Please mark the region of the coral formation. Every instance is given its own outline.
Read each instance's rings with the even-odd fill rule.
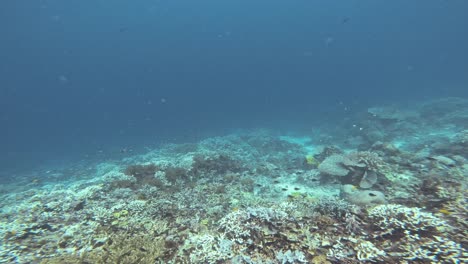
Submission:
[[[380,204],[385,204],[386,202],[385,196],[382,192],[378,191],[366,190],[361,190],[352,185],[346,184],[341,187],[340,196],[344,199],[348,201],[353,204],[364,206]]]
[[[332,264],[337,263],[467,263],[468,213],[466,179],[468,174],[467,157],[466,100],[452,99],[433,101],[407,110],[396,106],[372,108],[343,123],[339,130],[324,126],[322,132],[311,135],[281,136],[265,130],[244,132],[188,144],[171,144],[117,160],[57,170],[57,175],[76,175],[72,178],[57,176],[8,184],[2,187],[0,219],[0,262],[5,263],[298,263]],[[440,129],[438,124],[451,124]],[[356,129],[352,124],[357,124],[364,129]]]
[[[463,257],[464,259],[468,256],[463,256],[463,250],[461,245],[451,240],[446,236],[452,229],[448,223],[429,213],[421,211],[419,208],[411,208],[400,205],[390,204],[386,205],[379,205],[369,210],[369,217],[372,221],[372,225],[375,227],[377,232],[374,232],[374,236],[378,238],[384,238],[398,244],[400,250],[397,252],[389,252],[390,255],[394,254],[409,260],[435,261],[438,262],[443,261],[456,262]]]

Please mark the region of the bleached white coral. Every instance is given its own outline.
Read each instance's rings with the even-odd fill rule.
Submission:
[[[259,227],[257,223],[248,220],[254,219],[258,219],[262,221],[269,222],[276,222],[280,221],[285,220],[288,214],[281,210],[273,208],[261,207],[256,208],[249,208],[235,211],[230,213],[224,217],[219,221],[219,229],[222,230],[225,235],[230,238],[234,241],[241,244],[244,243],[244,239],[248,238],[250,231]]]
[[[337,260],[347,259],[354,255],[354,252],[346,246],[339,240],[341,239],[337,239],[335,244],[334,244],[329,248],[327,254],[326,252],[327,257],[332,258],[339,259]]]
[[[131,176],[125,175],[123,172],[119,171],[112,171],[108,173],[104,175],[103,174],[104,181],[108,182],[117,181],[121,181],[136,182],[136,178]]]
[[[416,207],[412,208],[401,205],[393,204],[388,204],[384,205],[379,205],[374,207],[369,210],[369,216],[374,220],[373,224],[385,231],[384,234],[389,234],[396,230],[404,230],[412,232],[416,232],[431,229],[440,229],[447,226],[446,222],[442,220],[430,213],[421,211],[421,209]]]
[[[468,258],[464,253],[462,246],[446,237],[444,237],[444,233],[451,231],[449,224],[430,213],[421,211],[421,208],[411,208],[400,205],[392,204],[388,205],[379,205],[369,210],[369,216],[374,221],[373,224],[383,231],[376,236],[392,235],[398,233],[399,236],[403,235],[399,240],[400,250],[404,251],[398,255],[409,260],[419,260],[430,261],[433,263],[459,263],[468,260]]]
[[[372,243],[368,241],[361,241],[360,244],[359,242],[355,248],[356,252],[357,250],[356,256],[359,261],[373,261],[377,260],[381,257],[386,255],[386,253],[378,248]]]
[[[70,193],[67,195],[68,197],[72,196],[74,200],[81,200],[89,198],[98,193],[102,191],[103,187],[102,185],[93,185],[83,188],[77,188],[74,192]]]
[[[132,200],[134,201],[129,202],[128,206],[129,210],[136,212],[141,212],[146,209],[147,202],[142,200]]]
[[[250,216],[244,212],[246,211],[241,210],[237,210],[228,214],[219,221],[219,225],[221,230],[223,230],[224,234],[229,236],[235,241],[239,243],[243,243],[244,238],[248,237],[250,233],[244,224],[244,223]]]
[[[92,214],[95,221],[100,222],[107,222],[110,220],[112,213],[112,211],[106,208],[98,206],[97,206],[90,208],[90,213]]]
[[[435,262],[440,263],[441,260],[445,260],[451,263],[466,263],[468,260],[468,253],[464,253],[464,251],[461,245],[455,242],[443,237],[437,236],[433,236],[434,240],[423,240],[418,237],[420,236],[410,235],[408,237],[409,242],[406,246],[406,250],[408,253],[405,257],[405,259],[412,260],[429,260]]]
[[[344,200],[335,197],[329,196],[323,196],[318,200],[311,205],[314,211],[318,212],[324,215],[333,216],[331,217],[341,218],[348,214],[357,210],[356,207],[349,203]]]
[[[307,262],[307,261],[303,252],[296,250],[294,251],[288,250],[285,252],[279,251],[276,255],[276,259],[282,264],[305,263]]]
[[[191,251],[190,255],[190,259],[191,263],[218,263],[221,261],[229,259],[232,257],[232,249],[233,242],[224,238],[219,236],[215,236],[208,234],[204,234],[202,235],[195,235],[187,239],[183,247],[186,251],[187,250]]]
[[[276,220],[274,221],[286,219],[285,218],[289,215],[288,214],[280,210],[276,209],[263,207],[258,207],[260,208],[247,208],[247,212],[250,216],[261,219],[267,221]]]

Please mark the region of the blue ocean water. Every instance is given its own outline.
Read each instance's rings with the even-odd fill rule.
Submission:
[[[342,1],[222,1],[208,0],[194,1],[144,0],[135,2],[124,0],[72,1],[47,0],[31,2],[7,0],[2,2],[0,13],[0,101],[2,126],[0,138],[2,167],[17,168],[31,163],[94,155],[100,151],[110,152],[129,146],[136,148],[148,143],[187,140],[232,129],[256,127],[299,128],[346,115],[344,108],[353,110],[380,102],[430,98],[441,96],[467,96],[468,42],[466,11],[468,7],[467,1]]]

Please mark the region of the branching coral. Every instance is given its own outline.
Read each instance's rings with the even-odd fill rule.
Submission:
[[[424,212],[417,208],[411,208],[400,205],[392,204],[380,205],[369,210],[369,215],[375,230],[374,237],[378,239],[391,239],[395,244],[399,245],[398,253],[389,252],[390,255],[397,255],[412,260],[419,260],[443,262],[449,261],[455,263],[454,261],[459,261],[462,256],[462,247],[445,236],[452,228],[444,221],[435,216],[430,213]]]
[[[236,172],[240,171],[241,167],[239,163],[228,156],[224,155],[208,156],[204,156],[198,155],[193,157],[193,161],[192,166],[190,173],[197,178],[204,174],[208,176],[207,174],[212,173],[222,174],[228,172]]]
[[[221,261],[225,261],[233,257],[232,246],[233,246],[233,242],[227,239],[223,238],[219,236],[215,236],[208,234],[201,235],[194,235],[188,238],[185,243],[180,250],[190,253],[189,254],[190,263],[206,263],[211,264],[220,263]]]
[[[336,198],[332,197],[323,197],[317,201],[312,204],[312,207],[314,211],[319,213],[325,215],[333,217],[337,219],[343,219],[347,214],[351,214],[353,212],[358,209],[356,207],[341,199]]]
[[[355,248],[356,252],[356,256],[359,261],[373,261],[381,257],[386,255],[386,253],[382,250],[378,248],[372,243],[368,241],[360,241]]]
[[[372,220],[372,223],[382,231],[379,235],[381,236],[390,235],[399,235],[403,233],[419,234],[423,231],[430,232],[436,232],[440,229],[446,229],[447,225],[446,222],[429,213],[421,211],[421,209],[415,207],[413,208],[395,204],[389,204],[387,205],[379,205],[374,207],[369,210],[369,216]]]
[[[279,209],[275,209],[263,207],[258,208],[248,208],[244,210],[237,210],[228,214],[219,221],[220,229],[225,235],[234,241],[243,244],[244,240],[249,238],[251,231],[259,228],[262,222],[269,223],[273,223],[280,222],[287,219],[288,214],[283,211]]]
[[[123,234],[114,234],[96,244],[96,248],[90,249],[81,253],[82,254],[69,255],[65,257],[54,257],[42,260],[41,264],[78,263],[132,263],[151,264],[161,258],[164,252],[164,241],[161,237],[156,238],[151,235],[140,235],[121,233]]]
[[[172,184],[175,184],[177,180],[188,180],[187,177],[187,172],[185,169],[178,167],[168,167],[170,168],[166,168],[164,176],[165,176],[166,180]]]
[[[155,173],[160,169],[154,164],[150,164],[146,165],[131,165],[127,167],[124,171],[125,175],[134,177],[136,179],[136,183],[128,187],[137,188],[146,185],[158,186],[162,186],[164,184],[162,184],[160,179],[155,178]]]
[[[358,151],[356,152],[352,152],[347,155],[348,160],[352,162],[351,163],[347,165],[351,167],[365,168],[366,171],[371,171],[383,173],[387,170],[388,170],[388,166],[381,157],[379,157],[376,153],[368,151]]]
[[[150,176],[154,176],[154,175],[157,170],[158,169],[156,165],[152,164],[147,164],[149,165],[131,165],[126,168],[124,172],[124,174],[129,176],[133,176],[138,179],[140,178],[144,178]]]

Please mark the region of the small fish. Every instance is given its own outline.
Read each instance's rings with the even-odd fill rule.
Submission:
[[[148,252],[149,251],[144,248],[144,247],[140,247],[140,251],[144,252]]]
[[[134,151],[132,149],[125,147],[121,149],[120,152],[121,153],[128,153]]]
[[[328,37],[324,39],[324,43],[326,47],[332,46],[330,45],[334,42],[334,38],[332,37]]]
[[[341,24],[345,24],[351,19],[349,17],[345,17],[341,20]]]
[[[439,210],[439,213],[441,213],[445,215],[449,215],[453,213],[452,212],[446,209],[443,208]]]

